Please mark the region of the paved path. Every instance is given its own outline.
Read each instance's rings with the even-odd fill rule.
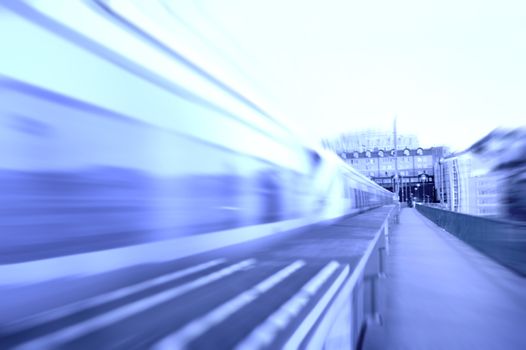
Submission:
[[[440,228],[422,216],[414,209],[407,208],[402,211],[399,225],[392,231],[388,259],[388,276],[386,282],[385,310],[383,314],[383,326],[373,325],[368,328],[363,348],[367,350],[390,349],[526,349],[526,279],[506,269]]]

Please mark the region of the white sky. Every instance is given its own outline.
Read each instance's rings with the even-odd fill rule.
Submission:
[[[199,13],[201,25],[202,34],[250,78],[250,82],[280,111],[282,116],[299,132],[312,140],[350,130],[391,126],[393,117],[397,114],[399,133],[416,133],[424,147],[445,144],[459,150],[468,146],[497,126],[526,124],[526,0],[475,1],[451,0],[430,1],[422,0],[316,0],[194,0],[195,11]]]

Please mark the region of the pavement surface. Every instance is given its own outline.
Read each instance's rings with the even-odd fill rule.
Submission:
[[[316,326],[314,322],[328,306],[334,291],[338,290],[353,271],[393,207],[387,206],[341,220],[329,226],[312,227],[307,231],[296,231],[175,261],[143,265],[103,274],[79,278],[72,277],[19,287],[0,287],[0,348],[42,349],[47,348],[101,349],[183,348],[202,349],[242,349],[279,348],[288,345],[300,344]]]
[[[470,349],[526,349],[526,279],[507,269],[440,228],[413,209],[407,208],[402,210],[399,225],[391,232],[387,265],[385,305],[381,323],[369,324],[363,347],[367,350],[388,349],[398,350]]]

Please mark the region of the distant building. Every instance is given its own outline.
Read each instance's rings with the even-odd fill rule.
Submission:
[[[437,197],[434,180],[435,174],[435,165],[445,154],[447,150],[443,147],[434,147],[427,149],[419,148],[413,149],[407,148],[396,151],[392,149],[367,150],[363,152],[340,152],[340,156],[344,161],[388,190],[394,191],[396,170],[396,161],[398,164],[398,172],[400,179],[400,188],[399,197],[401,201],[406,201],[411,197],[416,197],[417,201],[428,202],[435,202]]]
[[[324,140],[323,143],[325,147],[332,150],[337,153],[346,152],[364,152],[368,150],[372,151],[385,150],[394,148],[394,141],[392,131],[383,131],[371,129],[361,131],[345,133],[332,139]],[[415,149],[419,147],[418,138],[414,135],[407,135],[399,134],[397,137],[397,149],[401,150],[406,149]]]
[[[470,152],[465,151],[443,158],[437,163],[436,174],[439,201],[449,210],[462,213],[481,216],[500,216],[499,195],[498,189],[501,183],[499,174],[490,172],[486,162],[481,158]]]
[[[520,221],[526,221],[526,128],[518,128],[512,130],[496,129],[466,150],[446,157],[440,160],[435,169],[439,199],[443,206],[450,210],[467,214],[483,216],[491,216]]]

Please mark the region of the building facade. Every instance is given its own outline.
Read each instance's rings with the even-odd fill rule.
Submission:
[[[526,128],[519,128],[510,130],[496,129],[466,150],[441,159],[436,168],[438,193],[438,197],[443,206],[450,210],[472,215],[493,217],[519,221],[526,221]]]
[[[499,187],[502,185],[502,174],[490,171],[483,160],[479,157],[470,152],[463,152],[441,159],[437,165],[436,169],[437,177],[438,198],[445,208],[452,211],[473,215],[482,216],[501,216],[500,195]]]
[[[340,157],[347,163],[385,188],[394,192],[395,188],[396,176],[398,169],[399,189],[399,197],[401,201],[408,201],[409,198],[414,198],[418,201],[425,202],[435,202],[437,199],[436,188],[434,180],[435,174],[435,165],[440,159],[444,157],[446,150],[444,147],[433,147],[428,149],[418,148],[414,149],[406,148],[395,151],[394,149],[380,149],[375,151],[367,150],[363,152],[341,152]]]
[[[367,129],[367,130],[345,133],[334,138],[323,141],[324,147],[337,153],[346,152],[351,152],[355,151],[360,152],[386,150],[393,148],[394,142],[393,131],[385,131],[373,129]],[[399,150],[408,149],[417,149],[419,146],[418,138],[414,135],[408,134],[397,134],[397,147]]]

